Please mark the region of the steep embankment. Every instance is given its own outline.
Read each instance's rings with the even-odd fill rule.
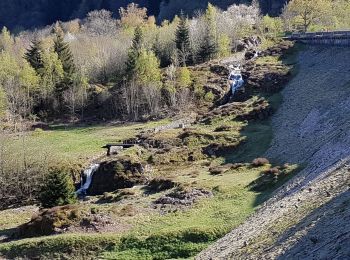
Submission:
[[[350,75],[349,71],[350,49],[343,48],[315,47],[310,47],[300,53],[299,62],[299,73],[286,87],[283,92],[284,101],[280,108],[273,118],[274,138],[270,148],[267,152],[266,156],[279,162],[297,163],[306,167],[299,174],[285,185],[259,210],[243,224],[218,242],[213,246],[199,255],[197,259],[227,259],[231,258],[260,259],[323,259],[327,258],[342,259],[350,257],[350,230],[349,226],[350,212],[349,208],[350,200],[349,188],[350,182],[349,172],[350,168],[350,130],[349,126],[350,116]]]

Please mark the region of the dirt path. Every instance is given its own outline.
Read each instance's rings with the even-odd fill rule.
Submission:
[[[339,259],[349,256],[350,231],[343,228],[349,225],[350,213],[349,209],[350,199],[349,189],[350,181],[349,173],[350,165],[350,48],[310,47],[299,55],[299,73],[286,87],[283,91],[284,102],[273,118],[274,139],[266,156],[279,162],[285,162],[303,164],[306,168],[283,187],[252,216],[244,223],[196,258],[200,259],[316,259],[335,257]],[[341,215],[335,213],[341,211]]]

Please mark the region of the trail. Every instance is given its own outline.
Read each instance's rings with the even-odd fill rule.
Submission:
[[[349,191],[350,177],[350,49],[337,47],[309,47],[299,54],[299,72],[282,91],[283,103],[272,119],[274,136],[270,149],[266,153],[266,157],[280,163],[295,163],[306,166],[301,172],[281,188],[244,223],[199,255],[196,259],[324,259],[328,258],[341,259],[350,259],[350,236],[348,227],[350,219],[350,195]]]

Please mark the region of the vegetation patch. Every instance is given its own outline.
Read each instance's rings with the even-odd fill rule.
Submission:
[[[174,178],[161,176],[153,179],[149,182],[146,188],[148,192],[155,192],[155,193],[171,189],[175,187],[177,183],[174,180]]]
[[[209,191],[202,189],[195,189],[189,188],[185,189],[182,187],[179,188],[161,197],[154,202],[155,204],[170,205],[178,205],[189,206],[196,202],[199,198],[208,198],[214,195]]]
[[[20,226],[16,235],[19,239],[20,238],[43,236],[49,235],[62,232],[62,231],[75,223],[79,223],[83,217],[83,213],[82,209],[77,206],[68,205],[68,206],[55,207],[47,210],[43,210],[38,214],[33,216],[30,222]]]
[[[269,160],[265,158],[257,158],[252,161],[252,166],[255,167],[259,167],[269,164]]]
[[[106,192],[98,199],[97,203],[112,203],[120,201],[131,197],[135,195],[135,191],[131,189],[119,189],[116,191],[111,193],[107,192]]]
[[[105,253],[106,258],[121,259],[160,259],[183,258],[189,258],[206,247],[209,243],[213,242],[222,235],[208,230],[193,229],[182,232],[174,232],[163,234],[152,235],[144,239],[134,236],[126,237],[122,239],[120,244],[114,250],[118,253]]]
[[[279,166],[276,166],[262,172],[259,178],[249,184],[249,187],[253,190],[258,192],[265,191],[274,187],[283,182],[287,179],[291,177],[297,170],[299,170],[297,166],[295,165],[289,165],[287,164],[281,167]]]

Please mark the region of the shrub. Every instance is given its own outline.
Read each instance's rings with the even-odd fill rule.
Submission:
[[[150,192],[160,192],[166,190],[168,190],[174,187],[175,187],[176,183],[170,178],[163,177],[159,177],[151,180],[148,185],[147,188]]]
[[[179,88],[185,88],[189,87],[192,82],[191,75],[191,73],[187,67],[182,67],[178,69],[177,74],[177,79],[176,77],[177,83]]]
[[[45,180],[43,185],[39,196],[39,200],[42,206],[46,208],[65,205],[74,203],[76,200],[75,190],[72,178],[71,177],[67,170],[63,169],[56,168],[50,170]]]
[[[249,184],[248,187],[252,190],[258,192],[266,191],[273,188],[282,183],[290,176],[295,173],[299,169],[289,166],[288,168],[284,168],[279,166],[277,166],[262,172],[259,178]]]
[[[6,96],[4,91],[1,87],[0,85],[0,120],[1,118],[4,114],[5,114],[7,106],[6,103],[7,103]]]
[[[211,92],[206,93],[204,97],[204,100],[207,102],[213,102],[215,98],[214,94],[210,91]]]
[[[222,36],[221,34],[218,40],[218,56],[221,57],[226,57],[230,55],[231,53],[231,41],[229,37],[227,35],[223,34]]]
[[[269,160],[265,158],[257,158],[252,161],[252,166],[257,167],[263,166],[269,164]]]

